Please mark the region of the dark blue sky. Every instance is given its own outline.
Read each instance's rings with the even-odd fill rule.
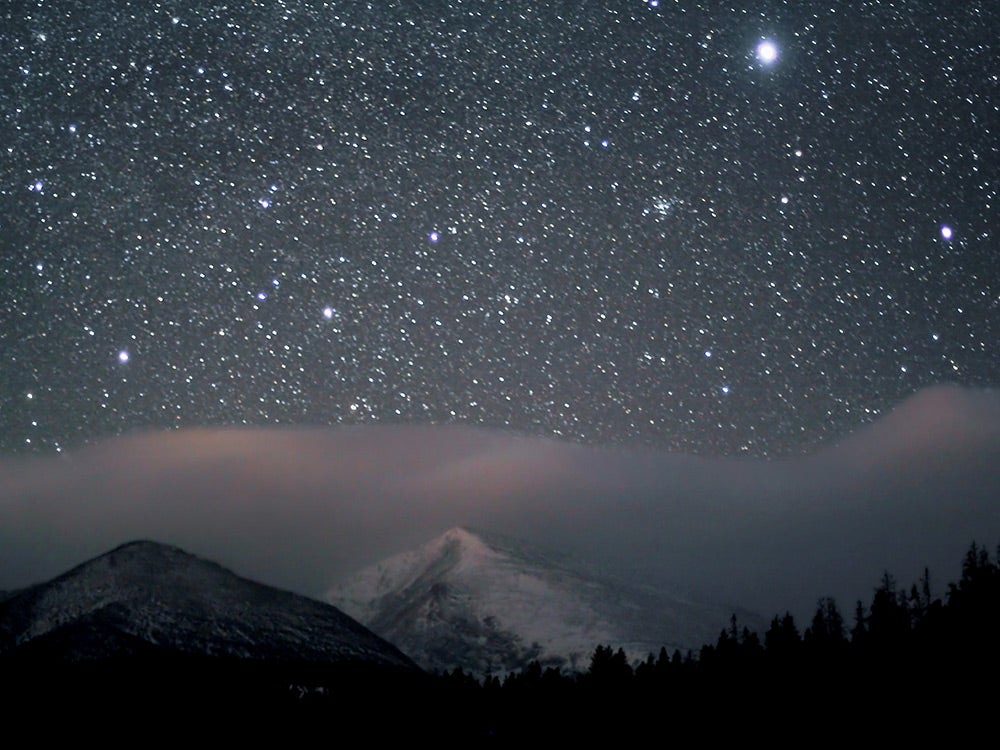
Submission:
[[[1000,9],[995,2],[505,2],[336,3],[72,2],[5,2],[0,19],[0,451],[51,451],[132,429],[232,424],[465,423],[593,442],[642,443],[680,451],[773,456],[806,451],[856,429],[930,383],[998,386],[1000,118]]]

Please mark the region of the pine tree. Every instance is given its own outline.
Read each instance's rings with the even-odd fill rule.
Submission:
[[[868,629],[867,626],[867,618],[864,606],[860,599],[856,602],[855,615],[855,624],[851,631],[851,644],[857,647],[863,647],[867,642]]]
[[[608,646],[598,646],[593,654],[588,672],[588,677],[591,683],[602,686],[619,686],[630,681],[633,675],[632,669],[628,662],[626,654],[621,647],[615,653],[609,644]]]
[[[786,612],[780,620],[776,615],[772,620],[771,624],[765,635],[764,646],[768,659],[778,663],[791,663],[797,656],[802,643],[799,632],[790,613]]]
[[[803,637],[804,652],[814,664],[822,664],[824,669],[843,669],[842,660],[847,651],[848,643],[846,637],[844,622],[834,599],[827,597],[819,600],[816,612]]]
[[[904,643],[910,631],[910,615],[905,595],[897,592],[895,580],[889,573],[885,572],[880,586],[875,592],[870,609],[869,624],[869,632],[872,642],[877,648],[884,649],[895,643],[897,647]]]

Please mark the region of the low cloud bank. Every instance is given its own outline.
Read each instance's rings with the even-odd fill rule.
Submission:
[[[848,612],[857,598],[866,600],[886,568],[907,584],[928,564],[940,583],[955,577],[966,546],[974,539],[993,547],[1000,539],[1000,398],[997,392],[940,387],[919,393],[881,421],[813,457],[781,462],[710,460],[646,450],[600,449],[488,430],[451,427],[366,427],[310,429],[202,429],[122,437],[58,458],[8,460],[0,464],[0,588],[13,588],[49,577],[127,540],[147,538],[173,544],[227,565],[239,573],[308,594],[318,594],[341,577],[383,557],[417,545],[455,525],[493,530],[589,557],[635,579],[678,583],[705,597],[741,604],[768,616],[779,609],[807,614],[821,595],[834,595]]]

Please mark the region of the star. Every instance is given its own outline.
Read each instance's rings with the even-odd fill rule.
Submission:
[[[779,55],[779,51],[777,45],[772,41],[768,39],[764,39],[759,42],[756,49],[756,58],[764,65],[769,65],[775,62]]]

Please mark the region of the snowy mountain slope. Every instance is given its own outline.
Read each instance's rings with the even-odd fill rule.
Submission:
[[[508,672],[525,666],[531,659],[568,668],[585,668],[595,647],[601,643],[624,647],[635,659],[664,647],[686,649],[714,640],[732,613],[729,609],[701,604],[673,594],[600,575],[578,562],[552,557],[513,540],[454,527],[417,550],[402,553],[367,568],[326,593],[328,600],[399,646],[427,669],[444,670],[458,666],[480,674]]]
[[[238,661],[325,664],[360,664],[413,670],[414,665],[405,655],[332,606],[244,579],[223,568],[172,547],[152,542],[129,543],[79,566],[53,580],[21,591],[0,603],[0,659],[42,653],[49,661],[76,662],[158,653],[225,658]]]

